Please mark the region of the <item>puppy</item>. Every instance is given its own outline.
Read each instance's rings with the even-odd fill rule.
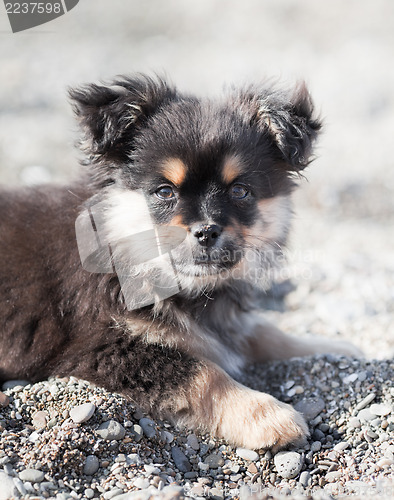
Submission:
[[[265,321],[256,307],[256,288],[268,286],[270,272],[286,243],[291,217],[290,195],[295,185],[294,176],[308,164],[321,123],[314,115],[311,99],[304,84],[287,93],[268,85],[231,91],[223,100],[198,99],[181,93],[160,78],[121,77],[109,85],[89,85],[69,92],[84,133],[82,142],[87,167],[79,182],[69,186],[3,191],[0,198],[0,303],[0,376],[2,380],[22,378],[35,382],[53,375],[78,377],[125,395],[152,414],[192,428],[204,430],[242,447],[281,449],[308,435],[307,423],[294,409],[269,395],[249,389],[232,379],[249,363],[327,352],[354,354],[352,346],[321,339],[294,339]]]

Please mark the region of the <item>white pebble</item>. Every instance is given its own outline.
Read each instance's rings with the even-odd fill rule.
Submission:
[[[294,478],[298,475],[301,470],[303,463],[303,458],[298,452],[292,452],[284,451],[277,453],[274,457],[274,463],[276,467],[278,474],[282,477],[286,479],[290,479]]]
[[[44,474],[42,471],[34,469],[25,469],[19,473],[19,478],[23,481],[27,481],[33,483],[37,483],[42,482],[44,478]]]
[[[94,413],[96,408],[94,404],[90,403],[84,403],[84,404],[77,406],[73,407],[70,412],[70,416],[74,423],[82,423],[87,421],[92,417]]]
[[[252,450],[247,449],[243,448],[238,448],[237,447],[236,452],[237,455],[245,460],[250,461],[254,461],[258,460],[259,456],[258,453]]]
[[[369,409],[372,414],[379,416],[385,416],[391,413],[392,412],[392,408],[390,405],[382,403],[383,404],[372,404]]]

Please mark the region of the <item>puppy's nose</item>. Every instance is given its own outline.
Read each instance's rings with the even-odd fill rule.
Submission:
[[[220,226],[213,224],[199,224],[192,227],[191,231],[193,235],[198,239],[199,244],[205,247],[210,247],[214,245],[222,232],[222,228]]]

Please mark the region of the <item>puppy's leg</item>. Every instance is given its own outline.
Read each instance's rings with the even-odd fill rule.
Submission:
[[[247,343],[247,355],[251,361],[265,361],[286,359],[324,353],[340,354],[352,357],[363,357],[363,352],[350,343],[345,341],[340,341],[318,336],[314,336],[299,338],[285,334],[279,329],[259,315],[256,315],[256,324]]]
[[[279,449],[304,438],[308,431],[303,418],[292,408],[269,395],[249,389],[230,378],[223,370],[213,363],[196,359],[164,346],[146,343],[138,339],[129,339],[126,335],[116,338],[111,337],[97,345],[86,345],[84,349],[73,350],[74,355],[69,354],[55,372],[61,374],[71,374],[105,387],[109,390],[122,393],[132,399],[140,406],[162,418],[166,417],[189,427],[207,431],[213,435],[224,438],[233,444],[250,448],[272,448]]]
[[[290,406],[265,393],[259,392],[246,387],[236,382],[214,364],[209,363],[201,365],[199,372],[188,389],[187,396],[188,411],[183,416],[181,411],[180,422],[192,427],[202,427],[208,430],[211,434],[224,438],[232,444],[252,449],[266,448],[276,451],[289,445],[301,442],[309,434],[307,426],[302,416]]]

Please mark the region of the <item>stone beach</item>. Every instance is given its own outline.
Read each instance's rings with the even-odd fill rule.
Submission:
[[[267,76],[279,77],[289,83],[305,78],[324,121],[324,131],[311,166],[307,169],[294,198],[294,228],[283,267],[274,272],[274,287],[260,298],[267,318],[286,332],[299,336],[320,335],[332,340],[348,340],[362,349],[366,357],[357,359],[328,355],[250,366],[239,381],[295,406],[307,419],[311,437],[300,447],[275,453],[265,450],[245,450],[200,433],[181,429],[147,415],[124,398],[74,378],[54,378],[31,385],[27,380],[7,381],[0,390],[0,499],[68,499],[163,500],[191,498],[275,500],[285,498],[316,500],[344,499],[367,500],[394,499],[394,164],[392,157],[392,138],[394,127],[394,4],[389,0],[361,3],[335,0],[323,6],[311,0],[252,1],[245,7],[235,0],[202,0],[197,3],[152,0],[148,7],[136,1],[95,0],[94,5],[82,1],[64,17],[25,33],[11,35],[6,17],[0,15],[0,182],[7,185],[33,185],[44,181],[64,182],[76,177],[79,154],[72,148],[78,133],[66,95],[67,86],[137,71],[166,73],[185,90],[217,94],[224,83],[258,81]]]

